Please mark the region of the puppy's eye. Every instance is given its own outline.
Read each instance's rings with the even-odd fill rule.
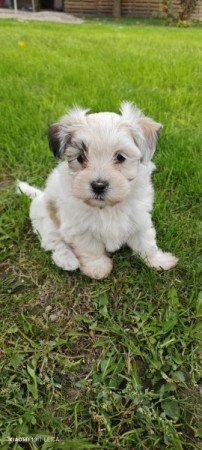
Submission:
[[[117,163],[123,163],[126,159],[121,153],[117,153],[119,154],[116,154],[115,158]]]
[[[85,157],[81,154],[77,157],[77,161],[81,164],[83,164],[85,160]]]

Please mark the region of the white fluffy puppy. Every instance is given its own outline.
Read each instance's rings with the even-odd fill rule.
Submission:
[[[50,175],[43,191],[28,185],[27,183],[19,182],[19,189],[33,199],[30,210],[30,216],[34,231],[41,236],[41,245],[44,249],[52,252],[52,258],[55,264],[65,270],[74,270],[80,267],[81,271],[90,277],[99,279],[108,275],[112,269],[112,262],[108,254],[115,251],[125,244],[144,259],[147,265],[154,268],[167,270],[176,265],[177,259],[169,253],[165,253],[157,247],[155,230],[152,223],[151,214],[153,199],[153,190],[151,180],[151,174],[155,167],[150,161],[155,150],[158,129],[162,128],[160,124],[147,117],[131,103],[125,102],[121,106],[120,115],[107,112],[92,114],[80,108],[74,108],[57,123],[51,126],[49,132],[49,143],[56,157],[65,157],[53,171]]]

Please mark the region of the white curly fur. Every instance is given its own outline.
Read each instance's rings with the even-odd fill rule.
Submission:
[[[18,190],[26,194],[32,198],[30,216],[34,231],[41,236],[41,245],[44,249],[52,252],[52,258],[55,264],[65,270],[74,270],[80,267],[81,271],[90,277],[99,279],[108,275],[112,269],[112,262],[108,253],[113,252],[125,244],[144,259],[147,265],[154,268],[167,270],[176,265],[177,259],[169,253],[164,253],[157,247],[155,230],[152,223],[151,214],[153,199],[153,190],[151,180],[151,173],[156,168],[150,160],[155,150],[157,133],[161,125],[144,116],[142,112],[126,101],[121,107],[121,114],[107,113],[87,114],[87,110],[76,108],[71,111],[52,127],[50,134],[50,145],[58,156],[65,156],[64,161],[60,162],[50,175],[43,191],[33,187],[23,182],[18,182]],[[107,188],[100,196],[92,190],[92,182],[99,180],[107,182]],[[119,161],[117,155],[125,160]]]

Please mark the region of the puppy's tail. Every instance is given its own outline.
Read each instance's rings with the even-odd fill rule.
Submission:
[[[39,189],[35,187],[31,186],[25,182],[19,181],[18,179],[17,184],[17,194],[25,193],[23,194],[25,194],[32,199],[33,199],[37,196],[41,194],[42,191]]]

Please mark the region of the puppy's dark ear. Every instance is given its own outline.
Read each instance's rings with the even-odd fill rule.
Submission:
[[[61,158],[64,154],[65,151],[71,140],[70,138],[70,134],[65,130],[64,132],[62,124],[58,123],[55,123],[50,126],[48,130],[48,138],[49,146],[53,153],[56,158]]]
[[[60,158],[61,157],[63,152],[61,146],[60,126],[58,123],[57,123],[56,123],[49,126],[48,133],[48,140],[50,149],[52,150],[54,155],[56,158]]]
[[[81,124],[85,123],[85,116],[88,111],[79,107],[75,107],[70,109],[67,114],[62,117],[58,123],[55,123],[49,127],[48,134],[48,138],[50,149],[54,152],[55,157],[60,158],[63,156],[67,148],[71,143],[72,138],[76,130],[78,130],[81,126]]]

